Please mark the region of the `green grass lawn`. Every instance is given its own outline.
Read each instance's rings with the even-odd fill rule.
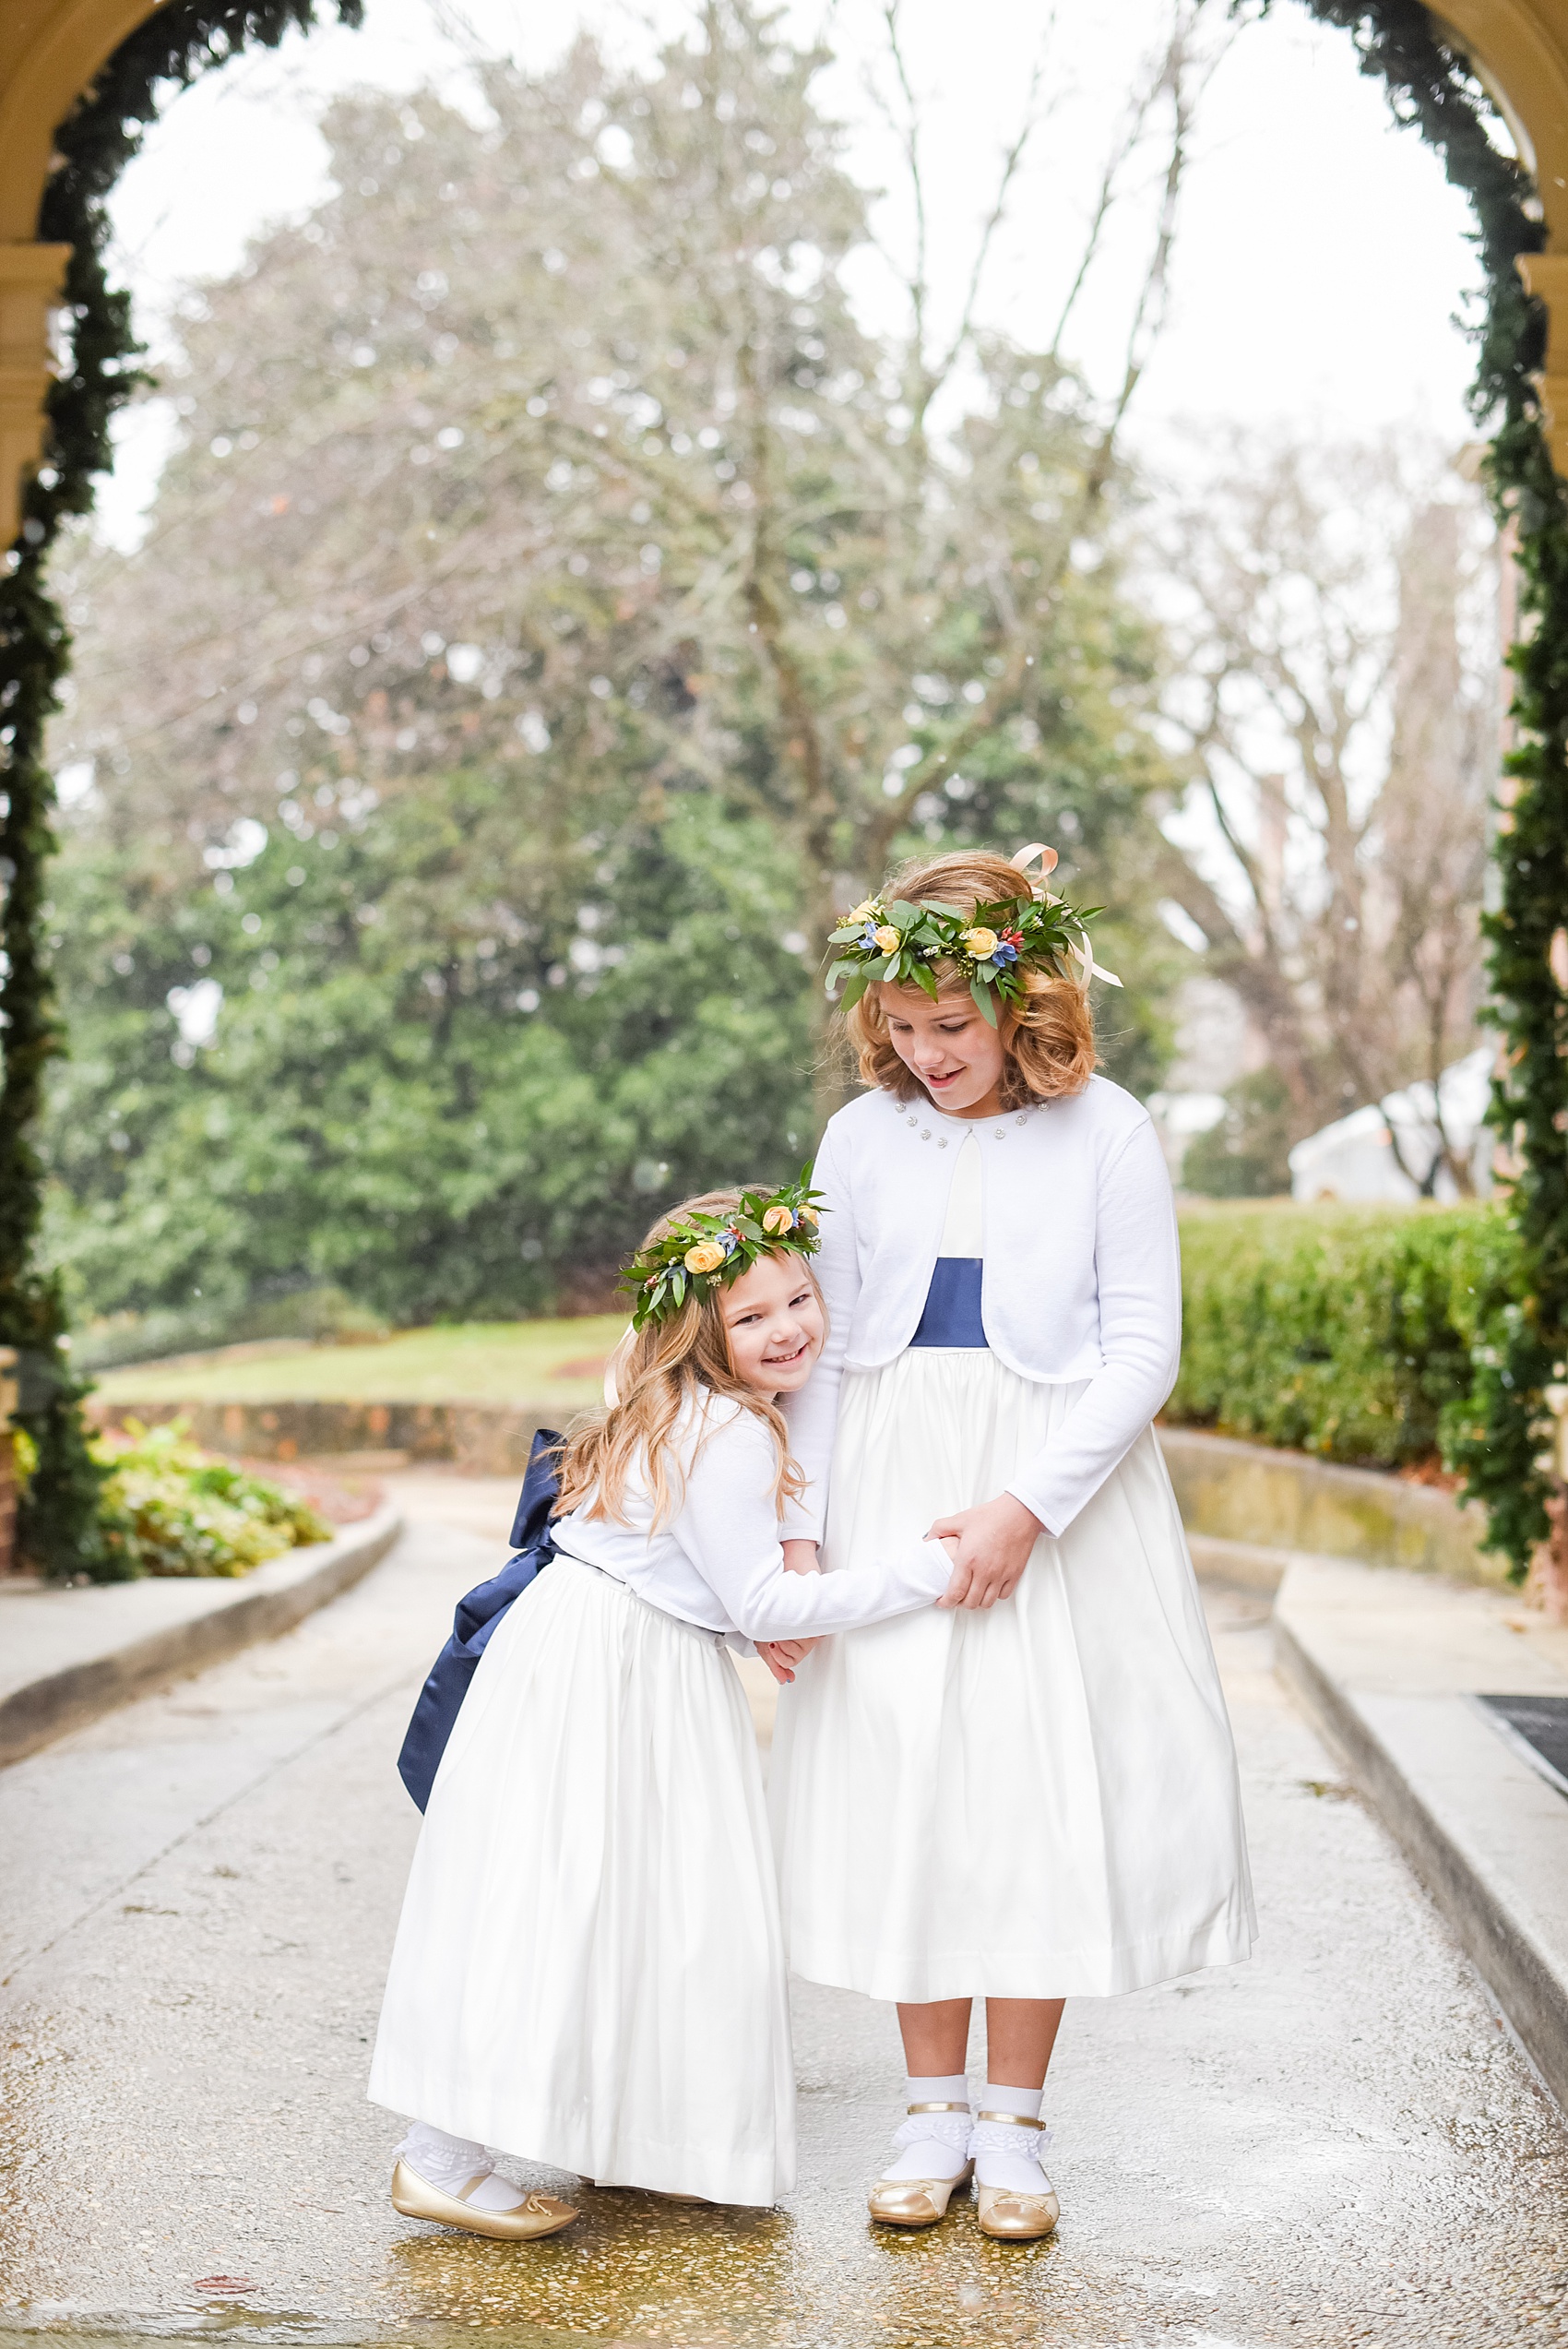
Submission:
[[[251,1358],[133,1366],[105,1373],[98,1390],[108,1402],[207,1402],[315,1400],[380,1401],[544,1401],[578,1405],[598,1401],[601,1389],[600,1365],[627,1325],[623,1315],[508,1323],[466,1324],[410,1330],[376,1345],[308,1347]]]

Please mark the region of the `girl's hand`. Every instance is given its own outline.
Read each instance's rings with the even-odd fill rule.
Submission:
[[[1004,1493],[987,1503],[944,1517],[935,1521],[926,1538],[956,1544],[954,1571],[948,1589],[936,1604],[944,1607],[989,1608],[1011,1594],[1019,1582],[1036,1540],[1044,1529],[1039,1520],[1013,1495]]]
[[[776,1680],[781,1685],[792,1685],[795,1676],[792,1667],[800,1663],[819,1642],[814,1638],[778,1641],[759,1641],[755,1643],[758,1653]],[[812,1544],[803,1546],[815,1548]]]
[[[817,1543],[808,1540],[797,1538],[785,1540],[782,1544],[784,1570],[797,1573],[814,1573],[821,1571]]]

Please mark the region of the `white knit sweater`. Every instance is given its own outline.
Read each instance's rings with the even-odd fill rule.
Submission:
[[[831,1321],[830,1338],[808,1385],[789,1405],[793,1450],[811,1483],[804,1501],[788,1514],[784,1532],[821,1538],[841,1373],[881,1368],[907,1347],[920,1321],[940,1242],[957,1147],[972,1133],[982,1146],[984,1242],[982,1311],[988,1346],[1001,1362],[1028,1379],[1047,1383],[1089,1382],[1055,1437],[1009,1486],[1052,1533],[1060,1533],[1110,1474],[1169,1395],[1178,1365],[1181,1330],[1180,1258],[1173,1198],[1160,1147],[1146,1112],[1119,1086],[1096,1076],[1081,1094],[978,1122],[938,1113],[922,1095],[906,1106],[883,1091],[857,1098],[828,1123],[813,1175],[826,1199],[817,1269]]]

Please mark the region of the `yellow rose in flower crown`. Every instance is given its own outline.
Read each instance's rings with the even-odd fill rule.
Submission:
[[[864,900],[841,918],[846,924],[866,921],[880,910],[878,900],[873,897]]]
[[[766,1210],[762,1219],[763,1230],[773,1234],[781,1234],[790,1229],[794,1220],[791,1209],[777,1203]]]
[[[716,1270],[725,1262],[727,1251],[717,1240],[707,1240],[700,1243],[686,1251],[683,1260],[688,1270],[696,1275],[707,1274]]]
[[[802,1205],[798,1210],[798,1220],[801,1224],[814,1227],[818,1226],[820,1219],[817,1210],[809,1205]]]
[[[997,934],[986,927],[974,927],[962,932],[962,942],[976,961],[987,960],[993,955],[999,942]]]
[[[885,954],[890,954],[897,950],[902,942],[899,931],[890,924],[877,927],[873,934],[875,945]]]

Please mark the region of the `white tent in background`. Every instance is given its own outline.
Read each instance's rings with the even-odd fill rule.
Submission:
[[[1293,1198],[1299,1200],[1335,1199],[1351,1202],[1411,1201],[1422,1196],[1420,1186],[1442,1151],[1431,1083],[1423,1080],[1358,1110],[1298,1143],[1289,1153]],[[1442,1073],[1438,1097],[1450,1146],[1467,1163],[1478,1196],[1491,1192],[1492,1136],[1483,1124],[1497,1048],[1488,1043]],[[1431,1196],[1449,1201],[1460,1195],[1447,1165],[1440,1166]],[[1419,1178],[1412,1182],[1396,1159],[1392,1129],[1397,1132],[1401,1155]]]

